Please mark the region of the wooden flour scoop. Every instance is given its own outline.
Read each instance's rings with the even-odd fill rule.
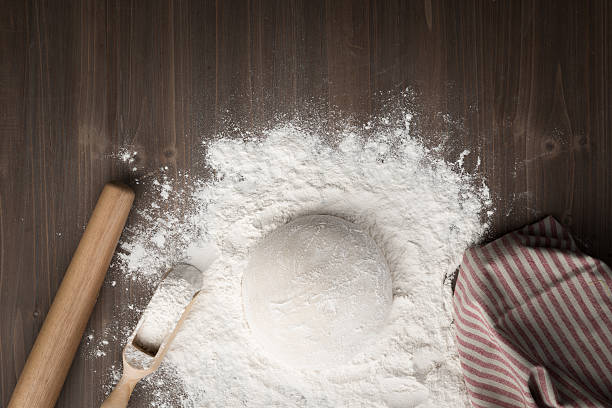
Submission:
[[[123,408],[127,407],[131,394],[138,381],[157,370],[176,335],[187,317],[200,291],[199,290],[202,284],[202,272],[190,264],[179,264],[171,270],[164,276],[136,328],[124,349],[122,354],[123,360],[123,372],[120,380],[113,391],[103,403],[100,408]],[[180,314],[173,329],[165,336],[160,344],[153,344],[142,337],[143,325],[147,324],[146,320],[149,309],[154,306],[155,297],[164,288],[164,284],[180,279],[188,282],[194,290],[192,296]],[[172,324],[176,320],[176,316],[170,316],[171,321],[163,323]],[[150,324],[158,325],[159,321],[155,321]]]

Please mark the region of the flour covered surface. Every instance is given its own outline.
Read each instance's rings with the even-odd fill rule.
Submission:
[[[246,318],[253,334],[269,357],[296,367],[322,368],[343,364],[374,338],[385,322],[392,302],[391,277],[384,258],[375,243],[363,229],[338,217],[326,215],[312,215],[299,217],[269,234],[253,250],[242,280],[242,294]]]
[[[205,144],[204,160],[214,177],[193,180],[188,210],[182,209],[181,215],[167,214],[143,227],[132,229],[132,235],[123,242],[122,270],[134,282],[150,282],[151,259],[162,265],[176,255],[167,249],[173,241],[182,243],[182,256],[205,273],[202,291],[168,353],[164,365],[177,374],[166,378],[163,370],[150,378],[148,387],[183,389],[180,403],[168,403],[162,396],[152,399],[151,405],[197,407],[219,406],[372,407],[469,407],[453,336],[448,276],[457,268],[463,251],[485,233],[490,202],[487,186],[462,165],[466,151],[452,163],[441,159],[415,136],[413,118],[407,113],[361,126],[346,126],[330,135],[296,121],[230,138],[221,135]],[[386,273],[375,268],[370,280],[330,284],[332,291],[310,301],[317,312],[307,311],[305,317],[321,316],[323,326],[332,328],[343,302],[354,302],[356,314],[348,318],[348,329],[358,333],[360,323],[367,336],[325,361],[343,340],[340,332],[314,330],[315,325],[302,330],[313,337],[303,343],[286,332],[273,333],[288,315],[297,324],[300,310],[289,303],[304,300],[313,293],[290,291],[297,288],[278,278],[277,321],[253,323],[251,289],[258,284],[250,281],[243,288],[243,278],[258,247],[269,235],[303,216],[320,214],[340,217],[371,239],[379,252],[371,258],[383,262]],[[151,244],[153,237],[164,236],[166,231],[183,233],[178,239],[165,239],[166,247]],[[284,337],[296,343],[298,350],[280,349],[272,343]],[[310,362],[303,352],[311,350],[314,361]],[[331,299],[358,293],[354,299]],[[178,189],[166,188],[170,198]],[[289,314],[282,317],[282,308],[289,308]],[[211,247],[217,253],[211,263]],[[274,341],[265,343],[268,334]],[[275,313],[273,308],[261,313]],[[275,289],[264,285],[263,290]]]

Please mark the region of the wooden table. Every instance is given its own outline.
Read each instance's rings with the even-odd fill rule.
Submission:
[[[225,116],[237,117],[242,125],[264,123],[279,114],[294,115],[307,104],[364,118],[380,108],[381,94],[397,94],[408,86],[416,93],[419,107],[432,115],[448,113],[462,124],[447,155],[453,160],[464,147],[478,153],[494,199],[493,237],[550,213],[569,226],[586,252],[612,262],[612,5],[607,1],[343,1],[160,1],[154,0],[63,1],[1,0],[0,25],[0,403],[5,406],[104,181],[131,178],[166,165],[171,174],[201,168],[197,151],[202,137],[212,136]],[[101,402],[109,366],[119,359],[119,350],[97,359],[77,358],[58,403],[61,407],[95,407]],[[114,290],[104,287],[88,328],[98,333],[109,325],[115,305],[138,298],[140,289]],[[113,156],[122,145],[137,149],[137,173]],[[431,122],[432,130],[443,131],[444,120]],[[133,406],[144,406],[145,396],[136,395]],[[476,154],[466,157],[466,166],[473,166]]]

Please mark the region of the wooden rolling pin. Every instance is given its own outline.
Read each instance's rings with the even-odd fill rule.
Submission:
[[[8,408],[53,408],[59,395],[93,308],[134,199],[134,192],[128,187],[120,183],[108,183],[104,187],[82,237],[28,358],[12,395]]]

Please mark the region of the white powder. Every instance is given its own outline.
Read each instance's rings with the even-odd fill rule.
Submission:
[[[123,352],[123,356],[126,362],[131,366],[138,369],[145,369],[150,368],[154,361],[154,357],[148,354],[137,348],[129,341]]]
[[[385,259],[375,243],[361,227],[340,218],[327,215],[311,215],[298,218],[272,232],[253,250],[242,280],[242,293],[245,316],[253,335],[270,357],[296,367],[324,368],[345,363],[362,348],[366,342],[376,340],[377,334],[384,325],[392,303],[392,281]]]
[[[201,285],[202,279],[200,271],[190,265],[184,264],[179,264],[165,277],[156,290],[139,323],[134,340],[140,347],[151,352],[154,356],[165,339],[174,329],[185,308]]]
[[[191,407],[211,406],[380,407],[469,407],[454,344],[450,314],[446,307],[450,297],[447,275],[454,271],[465,248],[482,235],[487,227],[482,215],[490,204],[487,187],[458,165],[440,160],[411,134],[415,127],[409,114],[395,120],[385,118],[360,128],[349,127],[327,136],[292,123],[275,127],[247,141],[221,138],[207,145],[206,162],[215,172],[214,180],[196,181],[188,198],[166,180],[151,188],[161,197],[156,204],[166,208],[166,214],[151,206],[140,212],[143,225],[132,227],[132,237],[121,245],[127,252],[121,258],[125,273],[138,281],[154,279],[164,267],[186,254],[188,261],[204,271],[203,291],[167,355],[166,368],[171,366],[177,375],[166,378],[163,373],[152,378],[160,388],[176,389],[178,378],[184,391],[180,405]],[[268,356],[253,337],[244,319],[241,296],[241,280],[254,246],[271,231],[302,214],[327,214],[341,216],[367,231],[385,255],[392,276],[394,300],[387,322],[376,338],[343,364],[315,371],[287,366]],[[175,199],[184,204],[174,211],[161,204]],[[162,395],[151,405],[164,406]],[[462,164],[467,151],[457,159]],[[189,241],[192,247],[183,252]]]

